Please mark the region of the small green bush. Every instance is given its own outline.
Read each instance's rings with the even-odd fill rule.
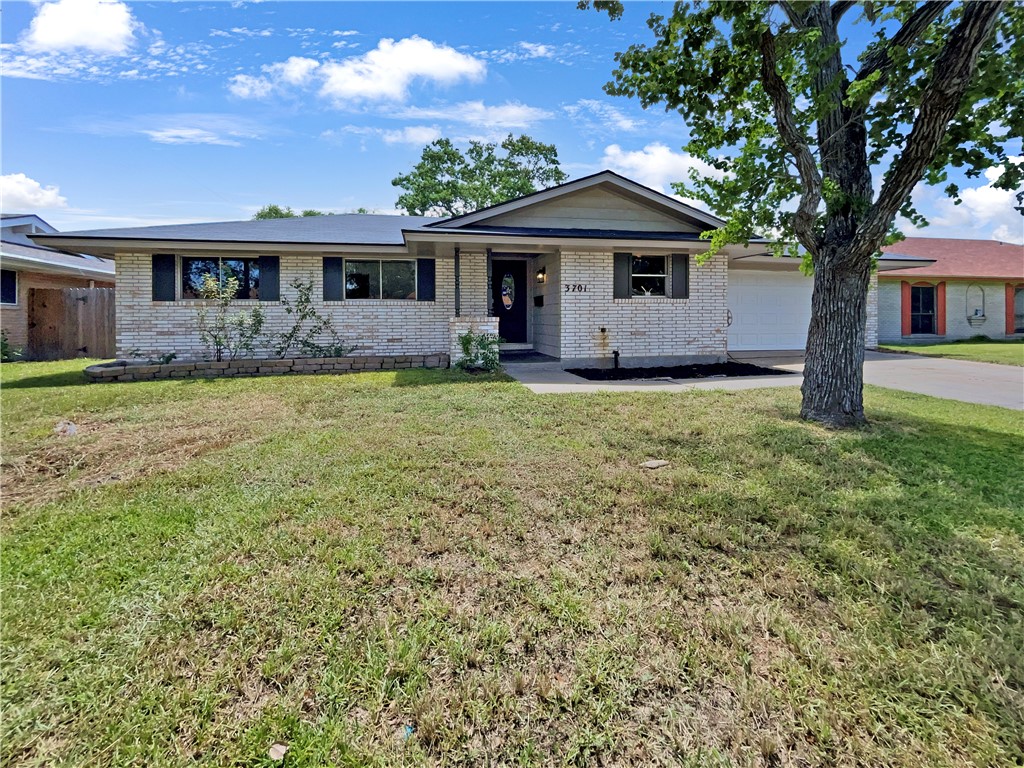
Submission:
[[[211,359],[219,362],[225,359],[231,361],[240,356],[254,356],[259,339],[263,336],[265,317],[262,309],[258,305],[249,310],[231,311],[232,304],[238,292],[240,282],[233,275],[221,281],[214,274],[205,274],[199,292],[202,299],[207,300],[210,304],[200,306],[197,311],[198,331]]]
[[[0,362],[12,362],[22,358],[22,348],[13,346],[10,342],[6,330],[0,330]]]
[[[467,332],[459,336],[459,342],[463,357],[455,364],[458,369],[469,371],[495,371],[500,368],[499,355],[499,345],[501,340],[496,334]]]
[[[294,291],[294,299],[281,295],[280,302],[286,313],[294,318],[293,326],[286,332],[275,336],[275,355],[280,358],[296,356],[303,357],[344,357],[354,350],[356,346],[346,345],[333,325],[332,319],[317,312],[313,298],[313,281],[296,278],[289,285]],[[317,340],[324,337],[328,339],[327,343],[321,343]]]

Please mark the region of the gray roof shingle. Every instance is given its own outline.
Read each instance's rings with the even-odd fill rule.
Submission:
[[[339,214],[332,215],[263,220],[253,220],[75,231],[57,233],[56,237],[67,238],[184,241],[204,241],[277,243],[377,245],[404,245],[403,229],[418,229],[438,218],[371,214]]]
[[[109,260],[66,253],[48,248],[17,243],[4,240],[0,245],[0,254],[22,266],[32,262],[44,265],[49,265],[63,271],[71,272],[84,271],[114,276],[114,263]]]

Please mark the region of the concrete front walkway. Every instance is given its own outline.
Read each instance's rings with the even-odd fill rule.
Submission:
[[[1024,368],[896,353],[867,352],[865,363],[865,381],[869,384],[939,397],[1024,410]],[[794,375],[726,378],[698,380],[636,380],[617,382],[592,382],[565,372],[558,362],[509,363],[504,366],[507,373],[537,394],[613,391],[686,391],[698,389],[716,389],[733,391],[762,387],[799,386],[802,382],[802,359],[798,357],[782,358],[744,357],[742,361],[794,371]]]

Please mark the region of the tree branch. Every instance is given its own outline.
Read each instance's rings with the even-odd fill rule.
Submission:
[[[796,29],[805,29],[806,25],[805,18],[793,5],[789,0],[778,0],[778,4],[782,9],[790,22]]]
[[[833,4],[831,10],[833,22],[838,23],[839,21],[846,12],[856,5],[856,0],[838,0],[840,1]]]
[[[892,47],[907,47],[922,34],[933,21],[951,4],[951,0],[931,0],[918,7],[906,22],[884,46],[868,55],[856,77],[855,82],[864,80],[876,72],[881,71],[884,80],[892,66],[892,60],[888,53]],[[833,7],[833,18],[836,11]]]
[[[793,221],[794,230],[799,240],[813,255],[818,251],[819,239],[813,229],[822,195],[822,179],[806,138],[798,129],[793,114],[793,100],[784,80],[778,73],[775,39],[770,29],[766,27],[761,35],[761,78],[765,91],[771,99],[778,129],[786,149],[794,159],[804,191]]]
[[[851,245],[850,253],[873,253],[878,247],[899,210],[932,161],[945,135],[949,123],[956,114],[971,81],[979,53],[992,34],[998,17],[1005,5],[1005,0],[990,2],[971,2],[965,4],[962,17],[935,62],[929,83],[922,92],[919,110],[905,147],[894,163],[877,200],[863,219]]]

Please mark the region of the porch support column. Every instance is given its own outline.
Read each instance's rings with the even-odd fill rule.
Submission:
[[[485,299],[487,308],[485,314],[489,316],[494,313],[494,308],[491,303],[492,291],[492,248],[486,248],[486,275],[487,279],[486,292],[486,297]]]
[[[460,249],[457,245],[454,249],[454,265],[455,287],[455,317],[461,317],[461,262]]]

